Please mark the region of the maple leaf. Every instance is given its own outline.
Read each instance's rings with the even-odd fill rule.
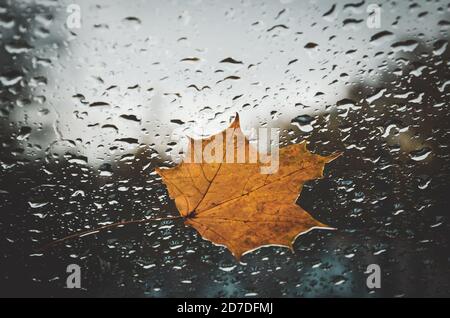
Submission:
[[[318,221],[296,203],[303,186],[306,181],[322,177],[325,164],[337,158],[341,153],[325,156],[316,155],[307,150],[305,142],[284,147],[279,150],[279,168],[274,174],[261,174],[261,161],[250,162],[248,154],[253,150],[249,140],[244,137],[246,160],[240,163],[236,161],[231,163],[221,160],[210,162],[201,161],[205,149],[209,148],[216,138],[226,139],[225,130],[205,139],[195,140],[190,138],[189,148],[184,161],[170,169],[159,168],[155,170],[162,178],[167,187],[170,198],[174,199],[180,215],[185,218],[185,224],[194,227],[203,238],[217,244],[226,246],[238,260],[246,252],[263,246],[272,245],[285,246],[291,248],[297,236],[315,228],[331,229],[328,226]],[[228,128],[234,129],[235,139],[244,134],[240,128],[239,115]],[[196,142],[201,144],[200,158],[194,147]],[[234,151],[234,160],[238,156],[238,152]]]

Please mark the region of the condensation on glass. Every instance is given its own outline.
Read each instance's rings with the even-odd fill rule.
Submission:
[[[68,264],[78,264],[81,270],[81,296],[311,296],[448,296],[450,288],[449,260],[449,116],[450,86],[449,49],[450,7],[447,1],[199,1],[97,1],[5,0],[0,5],[0,227],[1,231],[0,294],[71,295],[65,287]],[[249,253],[237,262],[226,248],[209,243],[181,222],[167,220],[139,226],[130,226],[70,241],[45,251],[37,249],[47,242],[83,230],[92,229],[118,221],[178,215],[176,209],[154,168],[173,166],[184,136],[205,136],[224,129],[237,111],[245,132],[258,127],[281,128],[281,146],[308,140],[310,149],[323,155],[342,150],[345,154],[326,168],[325,178],[306,183],[298,202],[317,219],[336,228],[335,232],[315,230],[296,238],[294,252],[282,247],[265,247]],[[381,288],[369,289],[366,283],[368,265],[377,263],[381,270]]]

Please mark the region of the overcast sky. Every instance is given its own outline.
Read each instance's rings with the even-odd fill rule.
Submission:
[[[81,154],[87,156],[90,164],[95,165],[125,153],[137,146],[114,141],[121,138],[135,138],[140,143],[156,144],[156,148],[162,155],[174,131],[184,131],[188,128],[208,134],[222,129],[235,112],[240,112],[244,128],[257,127],[265,123],[273,127],[282,126],[298,115],[311,114],[345,97],[351,83],[375,82],[380,73],[378,67],[393,58],[391,44],[406,38],[415,38],[419,35],[432,42],[439,37],[437,23],[450,13],[444,3],[420,3],[410,9],[411,1],[381,1],[381,28],[368,28],[367,23],[367,6],[378,2],[340,1],[136,1],[111,0],[95,1],[85,0],[56,4],[49,2],[55,18],[49,25],[50,36],[33,42],[32,55],[51,59],[51,66],[40,66],[33,76],[42,75],[47,77],[48,85],[33,87],[33,94],[45,96],[49,114],[45,116],[38,112],[41,105],[17,110],[14,115],[16,120],[28,122],[31,126],[39,124],[52,125],[52,130],[36,136],[44,149],[53,141],[60,139],[75,140]],[[66,10],[69,3],[79,4],[81,11],[81,29],[68,29],[64,24],[69,14]],[[371,37],[383,30],[393,33],[371,42]],[[67,150],[68,145],[57,141],[53,150]],[[124,150],[108,150],[113,145],[122,146]],[[231,62],[220,62],[231,57]]]

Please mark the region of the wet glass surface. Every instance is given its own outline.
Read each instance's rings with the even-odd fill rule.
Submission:
[[[0,251],[0,294],[30,296],[99,296],[204,297],[223,296],[296,297],[337,296],[377,297],[448,296],[450,292],[449,176],[450,88],[449,50],[450,6],[446,1],[234,1],[95,1],[5,0],[0,5]],[[310,149],[322,155],[344,150],[344,155],[326,167],[324,179],[307,182],[297,203],[319,220],[338,229],[334,231],[315,230],[296,238],[293,252],[283,247],[265,247],[247,254],[238,263],[227,249],[202,239],[195,230],[176,220],[128,226],[68,241],[44,251],[38,249],[50,241],[81,231],[124,220],[175,216],[178,212],[154,168],[175,165],[171,152],[177,145],[174,136],[193,132],[214,133],[226,127],[234,113],[239,112],[244,131],[254,127],[280,127],[282,146],[308,140]],[[81,290],[66,289],[66,266],[78,263],[82,272]],[[381,289],[369,289],[366,284],[368,264],[378,264],[382,272]]]

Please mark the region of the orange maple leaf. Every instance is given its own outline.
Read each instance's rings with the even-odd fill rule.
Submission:
[[[238,260],[242,254],[262,246],[273,245],[283,246],[291,248],[297,236],[314,228],[331,229],[328,226],[316,220],[307,212],[295,203],[306,181],[323,177],[324,165],[338,157],[340,153],[327,156],[316,155],[306,149],[306,141],[279,149],[279,168],[274,174],[262,174],[260,170],[263,164],[259,162],[250,162],[248,154],[255,149],[244,136],[246,161],[239,163],[218,162],[205,162],[199,159],[194,147],[195,141],[190,138],[190,145],[184,161],[175,167],[167,169],[161,168],[155,170],[166,184],[170,197],[174,200],[181,216],[185,218],[185,223],[198,231],[202,237],[214,243],[226,246]],[[202,152],[218,137],[226,139],[225,130],[208,138],[199,140]],[[235,138],[243,134],[237,114],[235,119],[229,128],[234,129]],[[239,155],[234,151],[234,158]]]

